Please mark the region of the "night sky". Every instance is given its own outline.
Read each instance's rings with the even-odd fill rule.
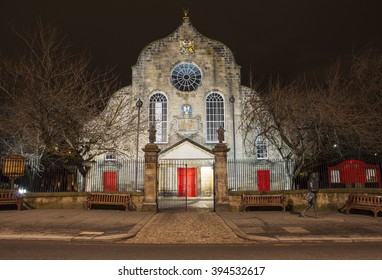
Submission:
[[[369,46],[382,50],[382,0],[376,0],[223,0],[154,0],[116,0],[101,1],[77,0],[56,1],[52,0],[0,0],[0,50],[7,54],[17,48],[16,38],[9,30],[7,22],[13,20],[18,26],[30,26],[34,24],[37,16],[41,16],[44,20],[52,22],[67,38],[73,45],[75,51],[89,50],[93,56],[95,64],[102,66],[114,66],[121,77],[122,86],[131,84],[131,68],[136,62],[140,51],[151,42],[171,34],[182,22],[183,8],[188,6],[191,23],[204,35],[224,43],[234,52],[237,62],[242,68],[242,77],[246,85],[251,69],[256,79],[266,80],[270,75],[274,76],[279,75],[286,80],[291,79],[305,72],[310,75],[314,72],[320,73],[324,67],[339,57],[345,60],[350,58],[353,51]]]

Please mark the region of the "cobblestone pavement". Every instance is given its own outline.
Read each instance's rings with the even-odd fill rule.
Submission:
[[[190,244],[234,244],[247,242],[237,236],[216,213],[210,212],[182,212],[178,213],[172,212],[163,212],[155,215],[140,231],[135,237],[126,241],[128,243],[138,243],[142,244],[146,243],[151,244],[177,244],[181,243]]]

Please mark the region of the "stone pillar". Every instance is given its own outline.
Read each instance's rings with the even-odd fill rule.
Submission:
[[[215,156],[215,190],[216,194],[215,198],[216,204],[216,211],[223,210],[229,210],[228,185],[227,159],[227,154],[230,149],[227,146],[227,144],[220,142],[212,150]]]
[[[153,125],[149,130],[149,143],[142,149],[145,154],[145,170],[144,193],[144,199],[142,205],[142,211],[157,211],[157,200],[156,202],[157,194],[157,183],[158,161],[158,155],[160,151],[158,147],[155,143],[155,135],[156,131]]]
[[[156,199],[157,185],[157,179],[158,155],[160,151],[157,145],[153,144],[147,144],[143,150],[145,154],[145,169],[144,192],[144,198],[142,206],[142,211],[156,211],[157,209]]]

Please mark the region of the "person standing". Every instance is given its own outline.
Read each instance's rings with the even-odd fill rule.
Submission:
[[[306,212],[313,206],[315,217],[318,218],[317,213],[316,205],[317,201],[317,194],[319,191],[319,182],[318,173],[311,173],[309,178],[308,185],[308,192],[305,196],[306,201],[307,199],[308,204],[306,208],[300,213],[300,217],[305,217]]]

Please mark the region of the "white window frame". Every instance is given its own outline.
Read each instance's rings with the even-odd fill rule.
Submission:
[[[377,172],[376,169],[372,168],[367,168],[365,169],[366,173],[366,182],[378,182],[377,179],[377,175],[376,177]]]
[[[256,141],[256,158],[259,159],[267,159],[269,158],[268,151],[268,143],[267,139],[262,136],[257,136]]]
[[[155,129],[157,130],[156,135],[156,143],[168,143],[168,97],[162,92],[154,92],[149,99],[149,125],[155,124]]]
[[[205,99],[206,133],[206,143],[218,143],[218,135],[217,131],[220,126],[225,127],[225,100],[223,94],[214,90],[213,92],[208,93]],[[208,100],[212,95],[216,95],[215,97],[221,98],[221,100]],[[214,104],[214,106],[210,108],[209,104]],[[213,120],[209,120],[210,117]],[[211,110],[213,111],[211,115]]]
[[[105,161],[117,161],[117,156],[114,154],[105,154]]]
[[[331,183],[341,183],[340,176],[340,170],[331,170],[330,173],[331,179]]]

